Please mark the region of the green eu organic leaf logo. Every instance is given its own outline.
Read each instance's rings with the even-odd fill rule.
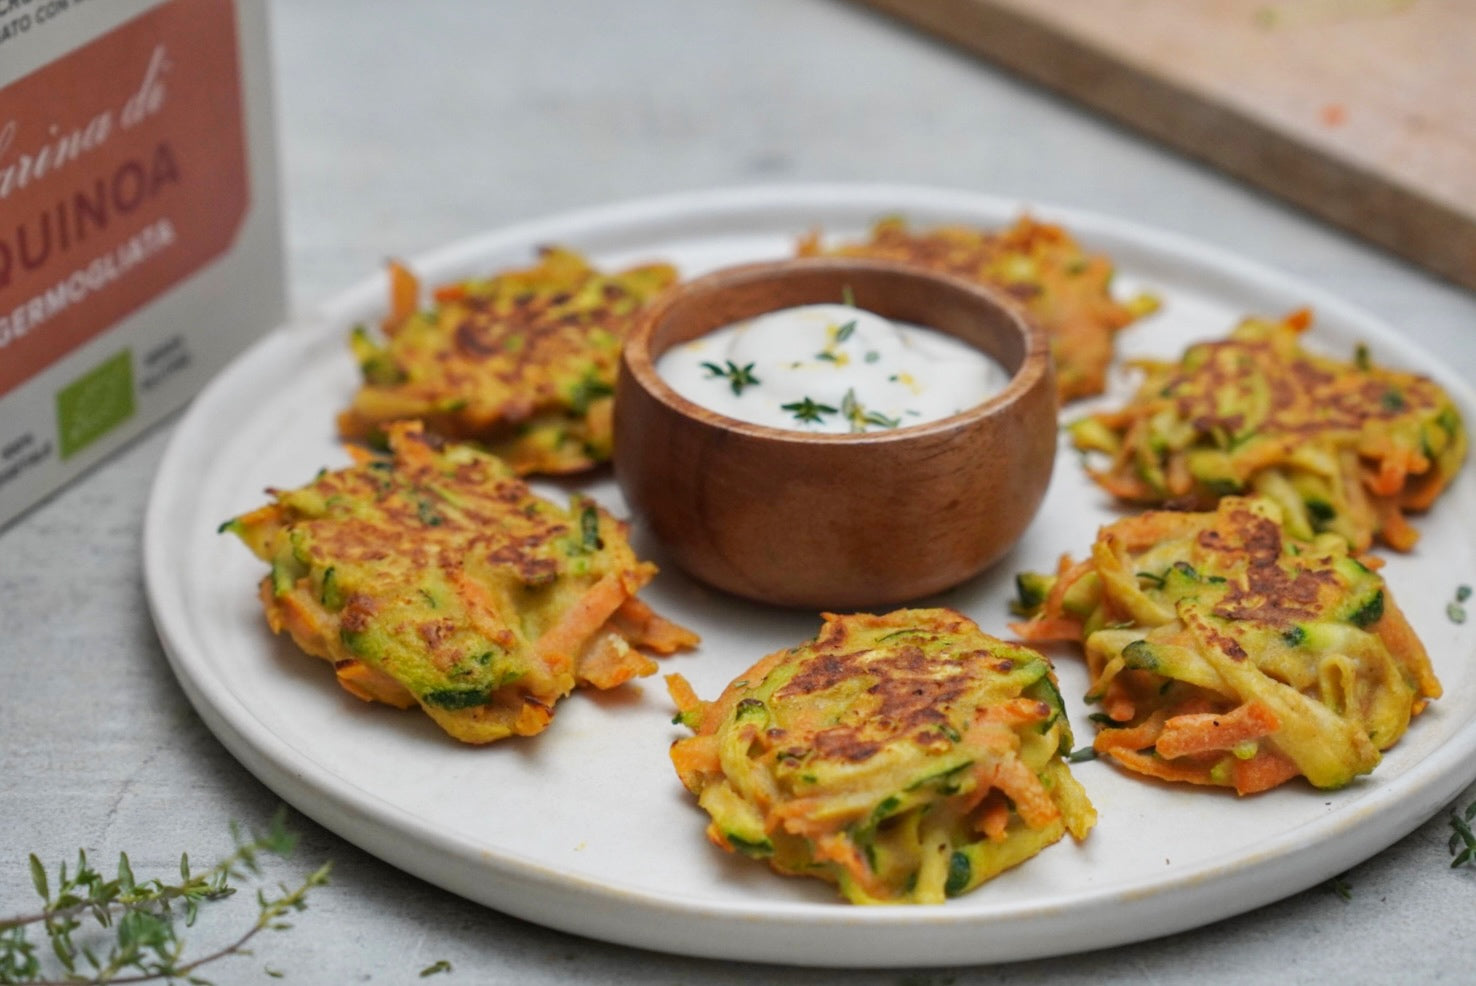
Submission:
[[[63,459],[69,457],[92,443],[134,414],[135,409],[131,351],[125,350],[63,388],[56,394],[60,453]]]

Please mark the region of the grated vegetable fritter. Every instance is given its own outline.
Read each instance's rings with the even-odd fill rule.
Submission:
[[[304,488],[271,491],[276,501],[224,524],[272,569],[259,586],[270,629],[288,633],[303,651],[331,662],[341,685],[357,697],[405,708],[418,705],[454,738],[473,744],[540,732],[549,724],[555,703],[580,683],[608,689],[656,668],[637,647],[664,654],[696,643],[695,635],[653,614],[634,594],[655,574],[654,566],[635,559],[623,526],[587,497],[574,496],[567,511],[535,496],[500,460],[467,445],[442,444],[411,422],[388,426],[389,456],[374,455],[351,467],[321,473]]]
[[[1367,550],[1376,537],[1395,550],[1408,551],[1419,538],[1403,512],[1426,510],[1458,473],[1468,443],[1459,412],[1445,390],[1425,377],[1375,366],[1361,348],[1350,363],[1303,351],[1298,336],[1311,324],[1310,314],[1302,310],[1282,320],[1246,319],[1226,339],[1192,345],[1178,362],[1139,362],[1146,374],[1134,398],[1122,409],[1092,415],[1070,426],[1077,447],[1111,456],[1107,468],[1089,470],[1093,479],[1114,495],[1133,502],[1209,510],[1220,495],[1254,492],[1273,498],[1282,508],[1289,534],[1306,539],[1323,530],[1340,535],[1356,550]]]
[[[1337,788],[1370,771],[1441,688],[1424,648],[1368,559],[1351,554],[1343,538],[1325,533],[1308,542],[1290,537],[1281,506],[1266,498],[1225,497],[1211,513],[1153,511],[1102,527],[1088,559],[1075,563],[1064,557],[1055,576],[1020,574],[1021,608],[1034,618],[1013,627],[1026,641],[1069,640],[1083,642],[1091,683],[1087,699],[1101,703],[1095,749],[1135,772],[1162,779],[1233,788],[1244,796],[1303,776],[1317,788]]]
[[[434,434],[458,440],[475,440],[506,461],[519,474],[576,472],[608,460],[611,450],[613,393],[620,347],[642,306],[677,278],[674,267],[655,263],[612,274],[600,273],[572,251],[550,247],[535,266],[437,288],[434,307],[418,310],[419,283],[405,267],[392,267],[392,310],[382,327],[384,339],[378,343],[360,326],[350,340],[364,380],[350,407],[339,418],[340,433],[351,439],[375,438],[390,421],[419,420]]]
[[[707,836],[720,847],[766,861],[779,873],[814,876],[834,883],[852,903],[937,903],[963,893],[1056,842],[1067,831],[1082,840],[1095,822],[1095,811],[1060,756],[1072,742],[1050,665],[1039,653],[983,634],[973,622],[951,610],[900,610],[883,616],[828,614],[816,640],[766,656],[711,702],[701,702],[679,675],[667,678],[682,719],[697,735],[676,742],[670,753],[681,780],[712,818]]]

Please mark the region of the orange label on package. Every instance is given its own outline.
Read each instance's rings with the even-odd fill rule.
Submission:
[[[0,397],[222,254],[236,237],[246,213],[248,192],[235,12],[232,0],[170,0],[0,91]]]

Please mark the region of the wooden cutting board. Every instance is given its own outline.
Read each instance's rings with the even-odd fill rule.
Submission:
[[[1476,3],[1471,0],[858,0],[971,50],[1266,189],[1469,288],[1476,288]]]

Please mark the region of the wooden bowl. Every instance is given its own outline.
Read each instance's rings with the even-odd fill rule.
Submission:
[[[706,583],[746,598],[787,606],[840,610],[892,605],[951,587],[983,571],[1015,543],[1035,515],[1049,482],[1057,443],[1055,375],[1044,333],[1003,293],[954,278],[887,262],[820,257],[755,264],[721,270],[677,286],[650,305],[624,347],[615,400],[615,476],[628,502],[682,568]],[[800,432],[747,423],[708,410],[680,396],[657,373],[654,363],[666,350],[723,326],[774,310],[839,299],[847,289],[859,308],[954,335],[988,353],[1012,375],[1007,387],[982,403],[946,419],[893,430],[837,435]]]

